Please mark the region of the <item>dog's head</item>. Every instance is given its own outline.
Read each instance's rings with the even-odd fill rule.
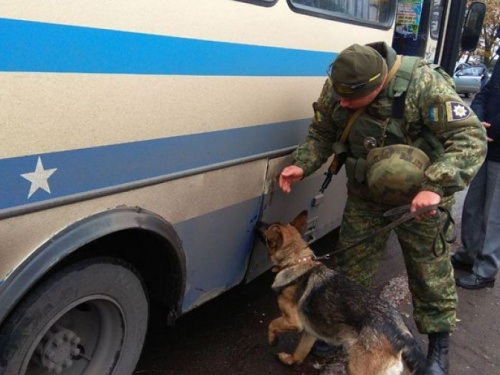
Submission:
[[[303,256],[305,252],[310,252],[305,241],[301,238],[307,227],[307,211],[302,211],[293,221],[288,224],[280,223],[267,224],[260,221],[257,226],[257,232],[266,246],[271,262],[276,265],[282,265],[294,259],[299,256]]]

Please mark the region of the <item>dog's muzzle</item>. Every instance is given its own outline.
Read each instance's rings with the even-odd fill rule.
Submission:
[[[259,239],[265,244],[267,245],[267,240],[265,236],[265,232],[270,226],[270,224],[260,221],[259,220],[256,224],[255,229],[256,234]]]

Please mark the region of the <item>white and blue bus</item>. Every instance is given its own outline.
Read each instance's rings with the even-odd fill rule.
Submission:
[[[149,302],[158,300],[164,307],[164,317],[172,324],[177,318],[236,285],[249,281],[270,268],[265,251],[253,238],[256,220],[287,220],[303,209],[309,209],[308,241],[313,241],[339,226],[346,195],[345,176],[338,175],[324,194],[317,192],[323,180],[322,170],[298,184],[291,195],[282,194],[277,187],[277,174],[290,160],[290,153],[306,135],[314,102],[320,94],[328,66],[339,51],[353,43],[393,42],[397,0],[247,0],[141,0],[73,0],[15,0],[0,3],[0,303],[0,375],[68,374],[73,375],[131,375],[141,352],[147,329]]]

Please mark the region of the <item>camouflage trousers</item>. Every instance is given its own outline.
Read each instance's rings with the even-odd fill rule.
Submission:
[[[450,246],[436,239],[438,228],[442,228],[442,224],[438,214],[419,221],[413,220],[397,227],[395,231],[402,249],[409,281],[409,287],[412,294],[414,311],[414,318],[420,333],[449,332],[454,331],[456,320],[456,309],[458,301],[456,291],[453,271],[449,258]],[[383,258],[390,232],[386,232],[352,249],[336,254],[333,258],[333,267],[360,284],[368,288]],[[339,243],[338,248],[343,248],[359,239],[372,233],[385,226],[394,219],[383,217],[383,213],[392,207],[368,201],[350,195],[347,201],[340,230]],[[451,210],[454,198],[443,199],[440,205]],[[443,256],[436,256],[432,248],[435,242],[435,253]]]

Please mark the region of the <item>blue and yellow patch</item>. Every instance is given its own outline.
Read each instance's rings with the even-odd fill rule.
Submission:
[[[466,119],[471,116],[471,111],[463,102],[457,102],[451,101],[445,103],[447,121],[452,122]]]
[[[439,119],[439,111],[437,107],[434,107],[429,109],[430,121],[433,122],[437,122]]]

